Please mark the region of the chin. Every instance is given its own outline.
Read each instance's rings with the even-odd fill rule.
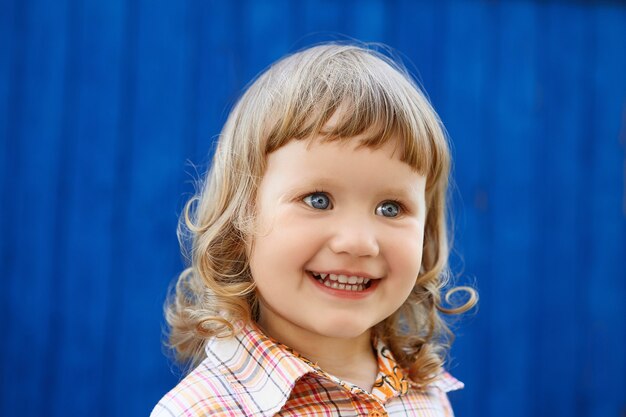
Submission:
[[[342,339],[350,339],[360,336],[375,325],[360,321],[350,320],[333,320],[332,322],[326,323],[318,323],[313,330],[317,333],[326,337]]]

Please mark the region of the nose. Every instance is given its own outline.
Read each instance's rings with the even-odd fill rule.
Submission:
[[[336,225],[335,229],[329,242],[330,249],[335,253],[339,254],[343,253],[358,257],[374,257],[379,254],[380,249],[375,229],[373,225],[369,224],[366,220],[352,218],[354,219],[344,219],[341,223]]]

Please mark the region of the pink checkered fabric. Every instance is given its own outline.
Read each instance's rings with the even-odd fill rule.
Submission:
[[[151,417],[196,416],[367,416],[375,417],[398,416],[451,417],[453,413],[446,393],[463,387],[462,383],[446,372],[424,390],[418,390],[394,360],[389,349],[380,340],[376,346],[379,365],[379,374],[371,393],[326,373],[316,365],[285,346],[275,342],[266,336],[255,326],[248,325],[236,337],[228,339],[213,339],[206,346],[206,359],[174,388],[161,399],[152,412]]]

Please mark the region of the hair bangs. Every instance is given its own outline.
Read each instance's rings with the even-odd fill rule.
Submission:
[[[272,82],[266,84],[265,92],[271,99],[271,105],[267,107],[265,153],[270,154],[290,141],[317,138],[326,141],[358,139],[364,147],[379,148],[392,140],[396,140],[400,159],[418,172],[428,177],[429,183],[439,177],[447,167],[441,163],[449,151],[439,121],[426,99],[406,72],[382,54],[371,50],[366,54],[348,47],[330,54],[323,48],[318,56],[307,55],[308,60],[296,54],[277,64]],[[281,72],[289,73],[291,77],[281,77]]]

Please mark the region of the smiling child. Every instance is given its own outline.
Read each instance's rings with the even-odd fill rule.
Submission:
[[[169,342],[181,362],[190,365],[191,372],[156,405],[151,416],[304,416],[449,416],[453,414],[446,393],[464,386],[443,369],[450,333],[439,313],[461,314],[476,304],[477,296],[473,289],[459,286],[448,292],[467,291],[470,297],[464,305],[449,310],[441,305],[441,291],[449,277],[446,201],[450,162],[448,145],[437,115],[409,75],[396,62],[369,48],[351,45],[325,44],[301,51],[276,62],[249,87],[230,114],[220,137],[212,166],[198,195],[186,205],[179,231],[181,240],[191,239],[191,266],[180,275],[175,291],[166,305],[166,317],[170,327]]]

